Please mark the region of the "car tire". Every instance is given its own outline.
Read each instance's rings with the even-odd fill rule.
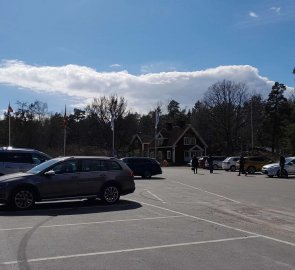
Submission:
[[[270,178],[273,178],[273,175],[266,175]]]
[[[256,170],[257,169],[253,166],[249,166],[246,171],[250,174],[255,174]]]
[[[10,205],[13,209],[20,210],[25,210],[33,208],[35,204],[35,193],[32,188],[25,187],[23,188],[19,188],[12,193],[10,200]]]
[[[113,184],[107,184],[102,190],[101,195],[101,199],[104,203],[109,204],[113,204],[117,203],[120,198],[120,190],[117,185]]]
[[[216,164],[214,164],[213,167],[214,170],[217,170],[218,169],[218,165]]]
[[[230,166],[230,171],[234,172],[235,170],[236,172],[236,167],[237,166],[234,165]]]
[[[152,175],[150,171],[145,171],[142,177],[142,178],[149,179],[153,176]]]

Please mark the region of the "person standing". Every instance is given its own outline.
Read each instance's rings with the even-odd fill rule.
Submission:
[[[194,174],[197,174],[198,164],[198,159],[195,154],[192,159],[192,168],[194,172]]]
[[[240,158],[239,162],[240,164],[239,169],[239,173],[238,175],[239,177],[242,172],[244,174],[247,175],[247,171],[246,173],[244,166],[245,166],[245,160],[243,155],[241,155]]]
[[[285,163],[285,157],[282,155],[281,154],[279,163],[280,169],[280,177],[282,177],[284,169]]]
[[[211,173],[213,173],[213,159],[211,155],[210,154],[207,160],[209,165],[210,174]]]

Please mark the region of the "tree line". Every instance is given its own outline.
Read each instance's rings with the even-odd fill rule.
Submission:
[[[227,80],[223,80],[211,85],[205,93],[202,99],[196,101],[193,107],[182,109],[179,102],[173,99],[165,106],[155,104],[155,108],[146,114],[141,114],[127,110],[127,102],[124,98],[113,95],[106,97],[94,98],[91,104],[87,105],[84,109],[74,108],[73,112],[65,117],[63,113],[49,113],[47,104],[38,100],[32,103],[18,101],[12,115],[5,113],[4,117],[0,122],[0,145],[8,146],[8,125],[10,120],[11,136],[11,144],[16,147],[34,148],[45,152],[53,156],[63,155],[64,139],[64,132],[66,128],[66,155],[112,155],[112,127],[115,127],[114,138],[116,154],[122,156],[128,154],[130,141],[134,134],[153,137],[155,132],[155,115],[157,110],[160,114],[160,120],[157,127],[158,131],[168,124],[191,124],[205,140],[208,145],[208,153],[224,155],[231,155],[263,149],[268,149],[274,154],[283,153],[287,155],[294,154],[295,146],[295,95],[285,98],[286,85],[276,82],[271,88],[268,97],[264,99],[260,94],[250,92],[246,84]]]

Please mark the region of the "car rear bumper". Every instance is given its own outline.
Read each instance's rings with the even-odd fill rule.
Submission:
[[[132,193],[134,193],[135,189],[135,187],[131,187],[133,188],[130,188],[122,190],[121,195],[126,195]]]

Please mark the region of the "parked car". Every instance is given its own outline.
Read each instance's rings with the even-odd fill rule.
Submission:
[[[222,163],[222,169],[226,170],[227,171],[235,171],[236,169],[236,163],[239,159],[239,157],[235,157],[237,156],[233,157],[227,157]]]
[[[281,176],[280,171],[280,167],[278,162],[276,163],[269,164],[262,167],[262,173],[267,175],[268,177],[272,177],[276,176],[278,177],[282,176],[283,177],[287,177],[290,175],[295,175],[295,157],[287,157],[285,161],[284,171],[283,171]]]
[[[226,158],[226,156],[212,156],[213,162],[213,168],[214,170],[222,168],[222,163]],[[207,168],[208,170],[209,166],[208,159],[206,159],[205,164],[205,168]]]
[[[145,157],[127,157],[120,159],[128,165],[133,172],[135,176],[142,176],[142,178],[151,178],[153,175],[162,174],[162,170],[160,164],[156,159]]]
[[[192,167],[192,158],[187,164],[189,167]]]
[[[24,172],[41,163],[50,159],[52,158],[48,155],[42,152],[32,149],[21,148],[5,147],[1,147],[0,150],[0,175],[2,175],[19,172]]]
[[[265,156],[246,156],[248,157],[244,157],[245,161],[245,163],[244,167],[248,174],[253,174],[258,171],[262,171],[261,170],[263,166],[273,162],[271,159]],[[239,168],[239,159],[236,164],[237,168],[238,170]]]
[[[209,156],[204,156],[200,158],[199,158],[198,162],[199,164],[199,168],[205,168],[205,163],[208,157]]]
[[[52,159],[38,165],[24,173],[18,173],[0,176],[0,203],[7,204],[17,209],[28,209],[32,207],[36,201],[81,198],[94,199],[98,197],[104,202],[108,204],[116,203],[122,195],[134,192],[135,188],[134,177],[133,173],[125,163],[118,159],[106,157],[62,157]]]

